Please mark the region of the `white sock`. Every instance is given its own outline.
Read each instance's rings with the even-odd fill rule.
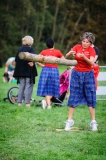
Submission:
[[[91,122],[96,122],[96,120],[92,120]]]

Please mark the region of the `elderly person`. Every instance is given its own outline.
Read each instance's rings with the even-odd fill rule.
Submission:
[[[27,61],[20,59],[18,55],[19,55],[20,52],[28,52],[34,54],[35,54],[35,52],[33,48],[32,49],[33,42],[34,44],[34,39],[30,36],[24,36],[26,37],[22,38],[22,45],[18,50],[16,57],[15,56],[16,65],[13,77],[17,78],[19,85],[18,100],[17,99],[18,105],[19,106],[23,105],[22,104],[23,97],[25,94],[25,102],[26,106],[30,107],[30,100],[32,95],[34,83],[35,83],[35,78],[37,75],[37,70],[35,64],[33,62]]]
[[[66,55],[66,59],[67,58],[73,55],[75,59],[76,59],[78,63],[74,68],[71,76],[70,85],[70,95],[68,101],[69,111],[68,115],[68,119],[66,122],[65,130],[67,131],[71,129],[72,125],[74,124],[74,120],[72,118],[74,111],[76,107],[83,104],[87,104],[91,117],[91,121],[90,126],[93,132],[97,130],[97,123],[95,119],[95,115],[96,97],[96,89],[94,73],[92,69],[93,64],[94,66],[95,59],[95,55],[96,55],[95,51],[91,46],[94,42],[95,38],[93,34],[90,32],[84,32],[80,37],[82,44],[78,44],[73,47]]]

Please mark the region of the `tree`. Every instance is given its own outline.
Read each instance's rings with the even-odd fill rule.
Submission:
[[[77,43],[80,43],[80,36],[83,32],[88,31],[92,32],[96,38],[95,45],[100,49],[101,53],[100,60],[106,60],[105,47],[106,24],[106,17],[105,19],[106,11],[106,4],[105,0],[93,0],[95,1],[89,0],[51,0],[53,1],[47,0],[19,0],[17,6],[17,0],[12,1],[10,0],[4,0],[0,2],[0,30],[1,41],[0,46],[0,56],[4,63],[8,57],[16,55],[17,50],[21,44],[21,39],[26,35],[31,35],[34,39],[35,42],[33,47],[34,47],[37,53],[46,47],[44,42],[46,38],[50,37],[54,38],[56,47],[65,53]]]

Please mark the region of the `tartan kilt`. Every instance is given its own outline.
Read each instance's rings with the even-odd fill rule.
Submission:
[[[37,96],[45,96],[49,95],[50,96],[59,97],[60,95],[59,96],[60,84],[59,72],[58,68],[53,68],[44,66],[42,69],[39,79],[37,92]]]
[[[74,69],[71,76],[70,85],[70,93],[68,101],[68,106],[75,107],[76,107],[83,104],[87,104],[88,108],[89,107],[91,106],[95,108],[96,104],[96,86],[95,82],[94,73],[93,71],[85,72],[79,72],[75,70]]]

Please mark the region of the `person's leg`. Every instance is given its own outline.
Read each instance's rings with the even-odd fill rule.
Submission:
[[[70,90],[70,94],[71,93],[68,98],[68,106],[71,106],[69,107],[68,116],[68,120],[66,121],[65,130],[67,131],[71,129],[71,128],[74,124],[74,123],[73,119],[72,119],[75,108],[77,105],[78,97],[80,96],[78,96],[80,92],[79,93],[80,89],[80,88],[78,84],[79,77],[77,75],[76,71],[73,71],[72,74],[73,75],[71,79],[70,80],[70,88],[69,86]],[[77,78],[75,82],[74,77]]]
[[[71,128],[74,124],[74,122],[72,118],[75,108],[71,107],[69,107],[68,117],[68,121],[67,119],[65,129],[67,131],[71,129]]]
[[[47,107],[49,110],[52,106],[51,105],[51,99],[54,95],[54,97],[59,97],[60,82],[59,74],[59,70],[56,68],[48,68],[47,72],[48,74],[46,84],[46,92],[45,96],[47,105]]]
[[[42,100],[42,107],[43,109],[48,108],[46,109],[51,109],[52,105],[51,107],[51,100],[52,96],[45,96],[45,99],[47,100]]]
[[[51,107],[51,100],[52,96],[46,96],[45,99],[46,97],[47,108],[50,109]]]
[[[89,108],[89,110],[91,117],[92,120],[95,120],[95,108],[91,107],[87,107]]]
[[[92,119],[90,125],[92,129],[92,131],[97,131],[98,129],[97,130],[97,125],[98,125],[95,119],[95,108],[91,107],[88,107],[90,112],[91,118]]]
[[[95,114],[96,100],[96,88],[94,74],[93,72],[89,72],[87,76],[85,78],[85,86],[84,86],[86,98],[88,108],[90,113],[91,119],[91,123],[90,124],[92,131],[96,131],[97,129],[97,123],[95,119]]]
[[[25,85],[25,78],[20,78],[19,81],[20,85],[19,86],[18,96],[18,100],[17,101],[19,106],[23,105],[22,104],[23,97],[24,93]]]
[[[74,112],[75,108],[71,107],[69,107],[68,118],[68,120],[71,120]]]
[[[33,86],[34,84],[30,82],[30,78],[26,78],[25,92],[25,100],[26,106],[30,107],[30,101],[32,94],[33,90]]]

